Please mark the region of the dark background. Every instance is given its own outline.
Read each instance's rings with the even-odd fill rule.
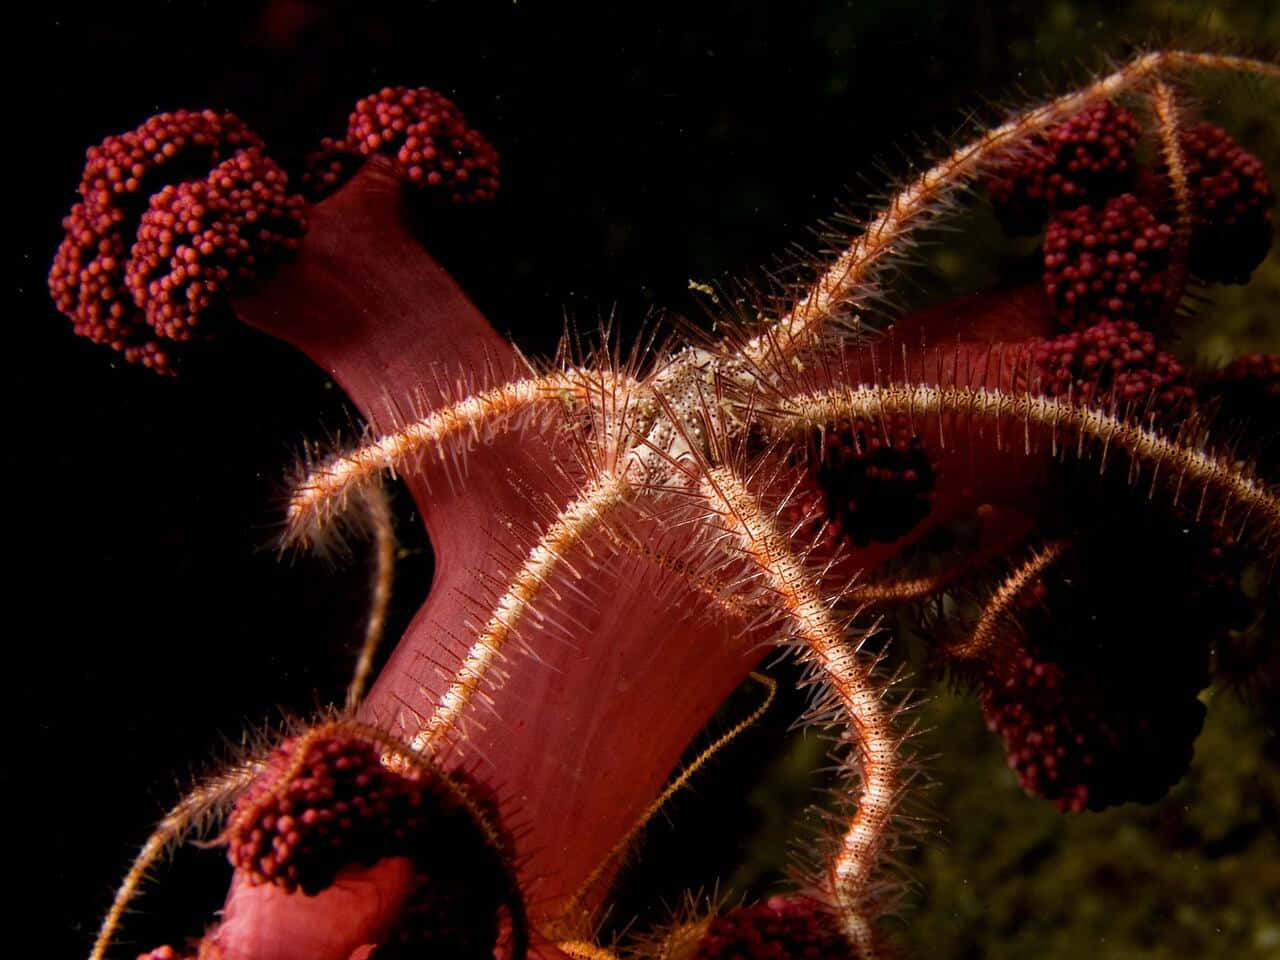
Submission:
[[[32,907],[14,913],[52,956],[82,956],[130,856],[189,775],[213,765],[242,731],[340,698],[352,658],[346,644],[361,616],[365,575],[359,563],[337,574],[310,560],[280,563],[270,545],[281,477],[300,441],[350,426],[340,392],[291,350],[248,333],[227,338],[181,378],[162,380],[74,337],[49,303],[44,280],[87,146],[160,110],[204,106],[233,109],[261,133],[281,161],[296,161],[320,135],[340,132],[351,101],[386,84],[431,85],[455,99],[503,155],[502,199],[456,250],[439,252],[494,324],[534,355],[551,351],[566,315],[589,328],[611,311],[632,332],[657,308],[698,318],[687,284],[742,274],[813,242],[807,230],[840,206],[854,211],[934,147],[1029,92],[1060,89],[1151,38],[1262,34],[1276,25],[1257,5],[1128,5],[911,2],[567,5],[531,2],[283,3],[37,5],[12,44],[22,90],[11,102],[9,211],[21,250],[7,352],[11,438],[6,471],[12,536],[7,714],[18,752],[0,771],[3,808]],[[209,904],[170,887],[143,905],[147,916],[126,930],[148,945],[196,929]],[[430,557],[405,520],[408,547],[395,612],[403,624],[429,582]],[[935,281],[960,294],[985,283],[956,270]],[[728,778],[722,802],[744,786]]]

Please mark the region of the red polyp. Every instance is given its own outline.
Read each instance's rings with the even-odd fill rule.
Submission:
[[[108,138],[88,151],[77,202],[62,223],[66,234],[55,256],[47,282],[56,307],[72,321],[74,333],[118,350],[127,360],[164,373],[173,372],[179,344],[210,336],[229,312],[226,295],[244,289],[267,265],[293,252],[306,229],[301,197],[289,193],[287,177],[263,152],[262,141],[233,114],[208,111],[158,114],[134,130]]]
[[[405,855],[434,812],[423,802],[428,785],[384,768],[377,745],[357,738],[330,736],[324,738],[287,741],[272,754],[267,770],[237,803],[224,836],[230,861],[253,885],[271,883],[288,892],[317,893],[330,885],[336,872],[349,864],[371,865],[384,856]]]
[[[643,576],[599,605],[566,602],[563,615],[582,623],[582,646],[549,636],[536,652],[541,664],[516,652],[506,682],[446,763],[473,767],[517,810],[524,878],[532,890],[534,919],[545,919],[571,894],[653,799],[691,737],[764,654],[743,641],[729,642],[730,628],[701,620],[681,621],[647,592]],[[261,290],[236,302],[241,319],[294,344],[332,375],[372,422],[387,422],[391,404],[408,411],[421,389],[436,403],[435,383],[492,376],[498,381],[521,372],[512,347],[495,333],[468,299],[409,233],[395,170],[385,158],[373,158],[349,184],[312,210],[312,229],[296,261],[283,266]],[[422,513],[437,561],[432,591],[361,708],[361,716],[408,741],[434,707],[428,686],[437,682],[429,663],[457,657],[449,636],[466,637],[466,623],[474,619],[475,570],[492,568],[495,545],[512,544],[511,522],[537,526],[545,520],[535,502],[542,495],[564,503],[573,488],[554,478],[557,464],[573,463],[569,449],[533,432],[479,447],[469,454],[467,482],[453,484],[410,471],[404,478]],[[673,686],[669,677],[682,674],[700,680]],[[506,478],[520,476],[522,489]]]
[[[1092,326],[1105,321],[1148,321],[1156,315],[1168,297],[1165,272],[1170,260],[1171,227],[1157,218],[1133,193],[1109,199],[1100,211],[1087,206],[1059,214],[1050,222],[1044,241],[1044,289],[1056,307],[1059,327],[1066,330]]]
[[[365,158],[380,154],[396,160],[399,174],[426,197],[457,205],[494,199],[498,188],[498,153],[479,132],[469,126],[463,114],[450,100],[427,88],[389,87],[358,101],[349,117],[346,135],[342,138],[324,138],[320,148],[308,158],[304,180],[314,198],[328,196],[349,179]]]
[[[1131,321],[1107,321],[1091,327],[1039,342],[1032,347],[1034,373],[1043,392],[1052,397],[1069,397],[1078,402],[1105,406],[1114,402],[1121,410],[1137,405],[1140,413],[1147,409],[1162,417],[1191,410],[1195,397],[1186,370],[1173,354],[1157,350],[1154,335]]]
[[[1136,172],[1135,150],[1140,131],[1137,120],[1130,111],[1104,100],[1013,149],[997,166],[985,184],[999,218],[1009,232],[1016,234],[1039,232],[1050,212],[1073,209],[1084,204],[1097,204],[1127,187]]]
[[[1091,470],[1061,464],[1056,515],[1042,518],[1043,536],[1071,538],[1065,553],[1017,596],[1015,625],[1006,624],[1000,649],[985,661],[977,684],[989,726],[1003,737],[1010,764],[1026,791],[1049,799],[1065,810],[1099,809],[1125,802],[1152,802],[1185,774],[1205,712],[1197,694],[1209,683],[1210,650],[1226,642],[1244,612],[1233,569],[1233,544],[1223,530],[1191,524],[1183,516],[1142,513],[1114,494],[1124,476],[1099,479]]]
[[[357,728],[332,725],[284,742],[265,762],[263,771],[237,802],[222,837],[236,876],[222,924],[210,939],[229,956],[345,956],[363,944],[414,951],[472,960],[491,957],[499,935],[499,912],[509,893],[504,855],[491,844],[499,834],[498,812],[474,799],[475,790],[460,774],[449,780],[385,756],[386,746]],[[305,936],[312,954],[294,953],[293,940]]]
[[[1265,397],[1272,403],[1280,402],[1280,355],[1270,354],[1251,354],[1236,359],[1226,366],[1221,372],[1218,378],[1222,385],[1238,384],[1255,391],[1260,399]]]
[[[1274,479],[1280,463],[1280,354],[1252,354],[1238,358],[1201,385],[1201,398],[1219,419],[1238,428],[1246,427],[1258,459],[1257,470],[1260,476]]]
[[[242,288],[255,278],[261,263],[296,251],[305,228],[301,197],[287,191],[287,175],[257,148],[243,149],[213,168],[206,178],[167,186],[152,196],[140,221],[126,270],[125,281],[137,305],[143,309],[147,323],[164,339],[181,342],[207,332],[201,329],[219,305],[226,311],[224,292]]]
[[[1192,210],[1193,225],[1190,266],[1193,272],[1204,279],[1228,283],[1246,283],[1254,268],[1265,258],[1271,244],[1274,195],[1262,161],[1234,141],[1224,130],[1212,124],[1202,123],[1187,130],[1182,138]]]
[[[736,908],[712,920],[692,960],[801,960],[805,958],[828,960],[853,960],[853,950],[841,932],[835,916],[821,905],[807,898],[778,896],[758,905]]]

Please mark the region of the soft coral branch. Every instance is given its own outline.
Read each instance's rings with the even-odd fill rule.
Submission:
[[[878,877],[905,780],[882,688],[849,639],[851,622],[834,613],[855,570],[873,569],[935,529],[994,503],[1026,517],[1054,493],[1052,457],[1073,450],[1110,478],[1118,450],[1161,507],[1198,521],[1208,508],[1270,547],[1280,535],[1276,495],[1244,466],[1191,435],[1164,432],[1168,409],[1146,396],[1155,383],[1173,400],[1190,396],[1180,371],[1138,329],[1089,327],[1080,341],[1046,340],[1051,323],[1095,319],[1089,310],[1140,310],[1145,300],[1120,296],[1132,273],[1166,293],[1160,256],[1126,267],[1129,252],[1160,247],[1167,230],[1136,195],[1108,198],[1101,222],[1091,208],[1065,213],[1050,228],[1054,254],[1043,288],[1064,305],[1026,288],[903,318],[890,345],[836,344],[821,335],[874,294],[874,281],[910,236],[1005,149],[1059,126],[1059,140],[1085,136],[1098,124],[1071,120],[1106,97],[1182,67],[1252,68],[1236,59],[1166,52],[1145,55],[1082,90],[1022,113],[955,152],[901,190],[790,308],[720,343],[641,358],[625,367],[603,353],[586,366],[534,371],[497,334],[413,234],[402,177],[431,184],[430,163],[449,162],[451,197],[496,185],[496,156],[441,96],[394,87],[360,104],[336,161],[325,168],[325,192],[356,166],[359,172],[310,211],[311,233],[298,256],[229,301],[246,322],[296,346],[336,379],[372,426],[367,443],[325,459],[294,488],[287,524],[296,542],[322,542],[342,511],[362,504],[383,470],[400,473],[416,502],[438,558],[432,591],[358,712],[371,734],[353,747],[370,778],[399,798],[414,788],[393,779],[405,770],[479,784],[493,793],[492,816],[515,836],[510,902],[544,934],[533,950],[551,957],[554,937],[587,934],[620,850],[668,794],[660,789],[690,739],[763,654],[762,640],[783,621],[830,691],[815,715],[845,722],[861,793],[816,886],[849,945],[865,958],[881,950],[875,919],[887,900]],[[392,939],[430,878],[382,844],[363,850],[299,891],[276,880],[305,835],[285,808],[295,779],[345,782],[337,764],[305,754],[303,738],[277,796],[255,781],[237,806],[228,841],[236,873],[222,923],[205,942],[234,960],[348,960]],[[765,465],[785,475],[799,444],[844,431],[851,476],[887,485],[929,474],[907,523],[870,525],[869,543],[837,554],[819,578],[779,523]],[[170,242],[164,217],[189,211],[190,230],[218,249],[196,186],[166,188],[146,218],[126,282],[160,296],[151,328],[180,343],[191,325],[173,319],[170,292],[191,289],[200,315],[214,302],[182,266],[173,282],[145,278]],[[806,899],[751,914],[766,925],[785,917],[812,928],[816,906]],[[862,494],[831,485],[820,494],[850,513],[866,508]],[[1123,358],[1092,382],[1079,371],[1121,345]],[[870,444],[916,456],[906,466],[862,456]],[[1106,253],[1110,289],[1090,291],[1096,252]],[[492,909],[479,922],[481,954],[498,938]],[[306,794],[307,811],[342,819],[347,811]],[[764,440],[760,472],[748,472],[739,453]],[[55,269],[55,296],[80,250],[74,244]],[[450,142],[464,161],[438,157]]]

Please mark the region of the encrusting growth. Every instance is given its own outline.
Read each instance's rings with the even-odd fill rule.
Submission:
[[[300,179],[314,206],[307,209],[257,137],[230,114],[166,114],[93,150],[49,278],[54,301],[80,332],[164,373],[232,312],[287,338],[327,368],[377,426],[361,444],[303,463],[286,502],[285,545],[324,549],[349,525],[374,535],[375,583],[365,636],[342,718],[324,717],[183,800],[148,841],[107,917],[92,957],[102,960],[143,874],[199,820],[229,810],[221,836],[235,873],[221,921],[197,948],[241,959],[346,960],[417,955],[614,959],[593,937],[622,854],[672,795],[773,702],[773,681],[752,671],[771,644],[792,650],[818,692],[807,722],[837,729],[848,800],[820,863],[786,895],[734,908],[648,939],[667,960],[809,957],[881,960],[895,953],[879,922],[896,901],[891,866],[913,777],[894,706],[854,604],[892,606],[965,589],[978,573],[1022,555],[1034,530],[1040,549],[996,577],[999,585],[956,643],[933,637],[939,659],[964,670],[1023,787],[1070,811],[1159,796],[1180,775],[1201,716],[1210,641],[1170,642],[1168,683],[1125,699],[1148,649],[1112,602],[1126,583],[1111,546],[1117,539],[1160,549],[1141,588],[1177,581],[1167,632],[1176,635],[1185,603],[1198,607],[1200,625],[1246,606],[1242,570],[1270,577],[1280,536],[1280,505],[1269,460],[1237,455],[1212,426],[1211,403],[1274,396],[1274,358],[1260,357],[1203,384],[1160,342],[1183,309],[1190,280],[1242,282],[1269,245],[1271,190],[1261,163],[1214,126],[1191,124],[1170,79],[1198,68],[1280,78],[1275,63],[1171,50],[1144,54],[1083,88],[1010,117],[907,182],[791,302],[700,344],[556,361],[540,369],[516,357],[411,235],[399,203],[426,209],[494,199],[498,155],[451,101],[425,88],[392,87],[357,102],[343,136],[324,140]],[[950,317],[902,317],[893,342],[926,344],[880,371],[884,347],[860,314],[911,238],[979,180],[1011,232],[1042,234],[1038,283],[1019,293],[983,295]],[[438,550],[437,585],[381,677],[368,683],[391,592],[395,542],[383,478],[406,480]],[[972,517],[994,518],[981,543],[943,572],[861,582],[856,578]],[[767,700],[671,777],[680,754],[720,701],[748,675],[768,687]],[[1153,133],[1119,100],[1144,97],[1154,109]],[[1159,168],[1143,168],[1142,138],[1155,136]],[[290,325],[293,304],[306,304],[307,324]],[[264,266],[295,261],[273,278]]]

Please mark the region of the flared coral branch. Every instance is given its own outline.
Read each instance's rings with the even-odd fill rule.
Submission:
[[[766,693],[764,700],[750,713],[706,746],[664,789],[590,873],[564,907],[561,922],[572,924],[584,897],[614,863],[626,850],[645,827],[712,757],[759,720],[768,710],[776,696],[777,682],[765,674],[752,672],[750,678],[765,687]]]

